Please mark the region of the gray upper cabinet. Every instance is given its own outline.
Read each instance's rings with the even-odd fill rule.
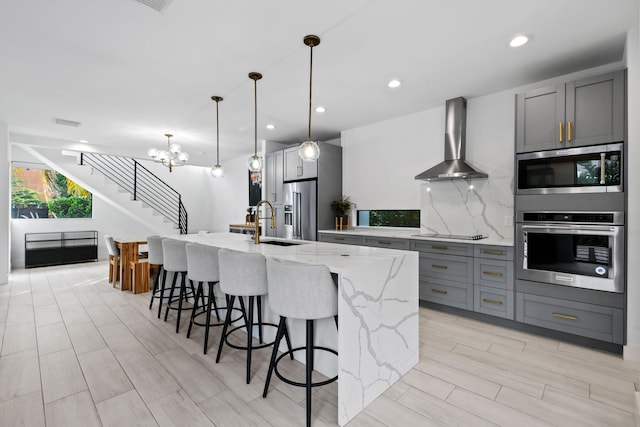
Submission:
[[[283,150],[278,151],[266,154],[265,159],[265,198],[273,204],[284,204],[283,185],[284,166],[283,163]]]
[[[552,87],[539,89],[517,95],[516,128],[516,151],[519,153],[606,143],[624,140],[624,99],[625,75],[623,70]]]
[[[317,161],[302,161],[298,153],[298,145],[284,150],[284,181],[292,181],[316,178],[318,175],[318,168]]]

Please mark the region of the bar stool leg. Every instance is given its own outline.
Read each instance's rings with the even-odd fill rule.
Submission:
[[[262,314],[262,301],[261,296],[257,296],[257,311],[259,330],[258,328],[259,339],[259,343],[263,345],[263,335]]]
[[[252,341],[253,320],[254,300],[254,296],[250,296],[248,302],[248,310],[247,314],[248,322],[246,325],[247,331],[247,356],[246,379],[246,383],[248,384],[250,383],[251,365]]]
[[[216,313],[217,320],[220,321],[219,311],[218,308],[215,297],[214,287],[216,282],[209,282],[209,283],[211,287],[211,294],[213,306]]]
[[[197,300],[198,302],[198,297],[200,296],[203,291],[202,286],[202,282],[199,282],[195,297],[194,305],[192,309],[189,325],[186,337],[189,338],[195,318],[198,305]]]
[[[159,277],[161,273],[162,267],[163,266],[158,266],[156,274],[154,280],[152,295],[149,307],[150,311],[152,309],[152,305],[155,298],[156,298],[155,295],[157,291],[159,283]]]
[[[230,323],[231,319],[232,308],[235,300],[235,296],[231,295],[231,296],[227,295],[228,299],[229,297],[228,307],[225,319],[225,323],[224,323],[217,354],[216,359],[216,363],[219,363],[220,358],[224,342],[226,338],[227,330]]]
[[[166,281],[167,271],[163,269],[163,279],[162,283],[161,292],[158,310],[158,314],[157,318],[159,319],[161,317],[161,313],[162,305],[164,297],[164,293],[166,285]]]
[[[174,272],[169,298],[167,304],[165,311],[164,321],[166,322],[168,317],[168,313],[170,308],[170,304],[173,302],[173,298],[175,287],[176,282],[178,274],[177,272]]]
[[[306,320],[307,331],[306,332],[306,400],[307,398],[306,407],[306,412],[307,426],[311,426],[311,410],[312,388],[312,375],[314,359],[313,355],[314,327],[314,320]]]
[[[263,398],[266,398],[271,378],[275,365],[278,350],[280,342],[286,330],[286,318],[280,315],[280,319],[272,352],[271,359],[269,365],[267,376],[265,381],[265,385],[263,393]],[[293,357],[292,353],[291,355],[292,359]]]
[[[211,310],[212,300],[215,305],[215,302],[213,288],[213,282],[208,282],[209,290],[209,294],[207,303],[206,322],[205,330],[204,349],[204,354],[207,354],[208,345],[209,331],[211,315]],[[217,307],[216,310],[217,312]]]
[[[181,281],[179,297],[178,304],[177,316],[176,329],[176,333],[180,332],[179,331],[180,321],[181,317],[182,305],[183,301],[186,297],[186,272],[180,272],[181,276]],[[191,286],[193,294],[193,287]]]

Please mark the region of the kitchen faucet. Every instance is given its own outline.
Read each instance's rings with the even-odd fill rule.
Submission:
[[[271,229],[275,229],[275,211],[273,205],[267,200],[262,200],[257,203],[256,208],[255,227],[254,240],[255,244],[260,244],[260,219],[267,219],[270,217],[260,217],[260,207],[264,202],[269,206],[271,210],[271,217],[270,215],[271,222]]]

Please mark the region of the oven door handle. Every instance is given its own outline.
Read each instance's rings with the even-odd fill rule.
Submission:
[[[524,230],[532,229],[537,230],[543,229],[548,230],[578,231],[597,231],[602,232],[611,233],[615,231],[615,226],[600,226],[586,225],[574,226],[550,225],[524,225],[523,223],[522,228]]]

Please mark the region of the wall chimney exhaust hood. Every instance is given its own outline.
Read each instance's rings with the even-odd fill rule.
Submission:
[[[466,135],[466,99],[462,97],[446,100],[445,147],[445,152],[444,161],[425,171],[415,177],[416,180],[433,181],[438,181],[460,179],[473,179],[488,178],[488,174],[478,171],[465,161]]]

